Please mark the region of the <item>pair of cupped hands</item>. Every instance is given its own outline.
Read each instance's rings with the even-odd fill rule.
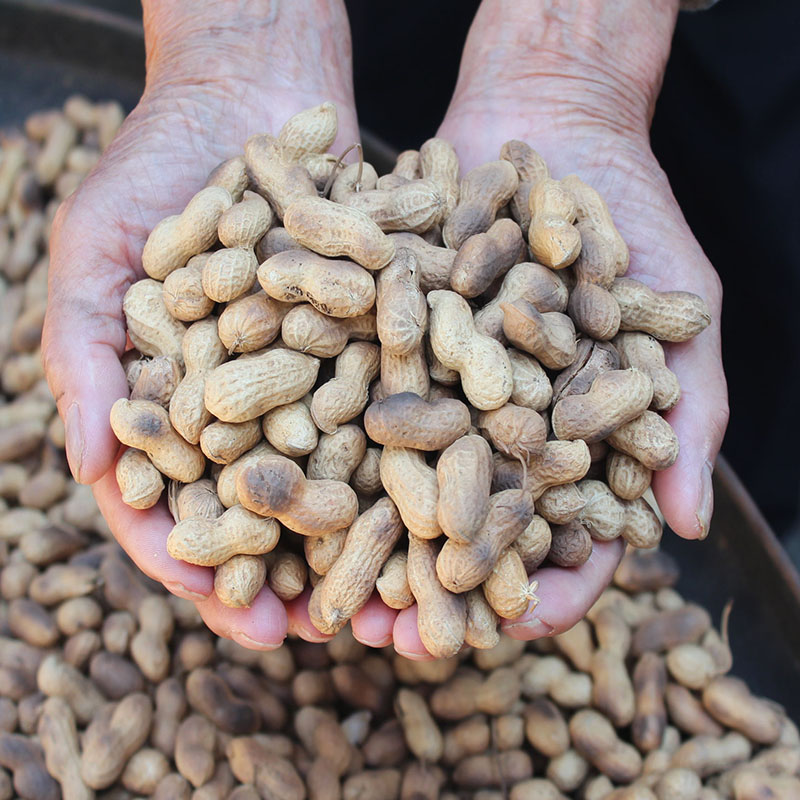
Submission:
[[[137,511],[122,503],[113,468],[120,448],[108,422],[112,403],[129,392],[120,358],[127,347],[122,298],[129,285],[142,277],[141,252],[149,232],[164,216],[179,213],[218,162],[242,152],[247,137],[258,132],[276,132],[292,114],[329,99],[338,105],[339,133],[332,152],[340,152],[358,139],[347,16],[339,0],[298,0],[257,16],[247,0],[221,25],[210,27],[203,15],[214,3],[144,3],[148,77],[144,94],[95,170],[58,211],[51,240],[50,296],[43,345],[46,373],[66,426],[68,462],[77,481],[92,484],[96,499],[116,538],[140,569],[177,595],[193,601],[210,629],[249,648],[273,649],[290,633],[311,641],[327,640],[311,624],[307,611],[309,590],[285,605],[265,585],[249,610],[224,607],[213,594],[213,570],[173,560],[165,551],[173,521],[163,502],[149,511]],[[693,341],[667,347],[668,364],[681,381],[683,399],[667,416],[678,436],[682,452],[673,467],[654,476],[654,492],[669,526],[684,538],[705,538],[713,509],[711,474],[727,421],[727,394],[720,356],[721,283],[687,225],[649,145],[648,131],[677,13],[677,1],[563,4],[484,0],[465,45],[456,91],[437,135],[454,143],[463,171],[498,157],[501,144],[519,138],[542,154],[555,178],[574,172],[601,192],[631,253],[629,274],[659,290],[682,289],[702,295],[715,317],[710,327]],[[579,620],[610,581],[623,551],[623,542],[595,543],[591,559],[577,570],[545,567],[537,571],[539,606],[502,627],[511,637],[530,639],[562,632]],[[393,611],[375,594],[352,621],[353,636],[369,646],[393,646],[408,658],[429,658],[417,634],[416,607]],[[385,99],[401,114],[414,114],[414,86],[386,87]]]

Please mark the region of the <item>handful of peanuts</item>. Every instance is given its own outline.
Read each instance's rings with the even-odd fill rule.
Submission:
[[[520,141],[507,142],[498,160],[475,168],[459,180],[459,161],[450,143],[436,138],[400,155],[392,173],[381,177],[363,160],[345,167],[328,151],[337,133],[336,107],[328,102],[292,116],[276,138],[259,134],[248,139],[244,155],[220,164],[181,214],[159,222],[148,238],[141,259],[148,277],[130,286],[123,303],[133,349],[125,357],[132,397],[115,403],[110,420],[117,438],[129,448],[118,461],[117,478],[125,502],[141,510],[157,503],[168,477],[170,504],[177,523],[167,542],[172,557],[215,568],[217,596],[231,606],[248,606],[265,582],[284,600],[294,599],[311,581],[310,619],[323,634],[337,633],[376,590],[392,609],[418,604],[420,637],[431,655],[448,658],[466,644],[489,648],[497,642],[498,617],[516,619],[538,600],[529,577],[544,560],[569,569],[587,561],[594,541],[622,538],[635,547],[654,547],[663,525],[644,497],[653,470],[668,469],[678,456],[678,439],[661,415],[681,397],[677,378],[666,366],[661,341],[685,342],[710,324],[704,300],[686,292],[657,293],[625,275],[630,255],[600,195],[574,175],[556,181],[536,152]]]
[[[61,111],[36,114],[26,124],[27,139],[4,140],[0,146],[0,679],[0,800],[101,800],[495,800],[796,800],[800,795],[800,734],[779,704],[752,695],[743,682],[726,674],[732,666],[725,619],[717,632],[707,612],[676,593],[677,564],[659,549],[627,552],[610,586],[583,620],[565,634],[527,644],[501,634],[490,649],[464,647],[452,658],[420,663],[364,647],[345,627],[326,645],[290,640],[273,652],[256,652],[209,633],[192,603],[169,594],[128,564],[95,506],[90,489],[70,480],[64,456],[64,430],[42,376],[38,350],[46,291],[48,226],[59,203],[78,184],[122,119],[121,108],[75,97]],[[208,483],[172,490],[173,508],[213,508],[237,485]],[[377,587],[387,593],[408,570],[400,550],[382,568]],[[167,393],[184,372],[153,356],[155,384]],[[441,525],[468,531],[473,519],[456,505],[447,508]],[[426,400],[419,396],[389,401],[415,410],[403,425],[419,424]],[[317,446],[305,467],[308,482],[332,479],[313,477],[330,456]],[[380,474],[372,455],[372,468],[351,481],[358,494],[370,496],[366,477]],[[271,585],[289,586],[291,570],[271,571]]]

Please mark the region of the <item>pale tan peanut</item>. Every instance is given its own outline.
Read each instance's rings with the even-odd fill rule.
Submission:
[[[151,400],[168,409],[172,395],[184,376],[184,372],[177,360],[171,357],[159,356],[139,362],[138,376],[131,387],[130,400]]]
[[[418,156],[419,169],[422,176],[437,185],[444,200],[443,219],[447,219],[452,213],[457,205],[460,193],[459,180],[459,162],[458,157],[452,145],[448,141],[438,138],[431,138],[426,141],[420,149]]]
[[[306,471],[306,475],[309,480],[335,480],[347,483],[362,460],[366,452],[366,438],[360,427],[352,424],[340,426],[334,434],[324,434],[320,437],[318,445],[309,457]]]
[[[545,422],[539,413],[528,408],[508,403],[497,409],[483,412],[478,417],[477,423],[483,434],[497,450],[512,458],[523,461],[528,464],[543,453],[547,431]]]
[[[171,424],[185,440],[197,446],[202,430],[211,420],[212,414],[206,407],[204,400],[206,379],[214,369],[225,362],[227,355],[226,350],[217,333],[217,318],[209,317],[192,324],[187,330],[182,345],[186,374],[175,390],[170,401],[169,414]]]
[[[375,586],[384,603],[391,608],[400,610],[413,604],[414,598],[408,582],[407,571],[408,556],[404,551],[396,551],[391,554],[382,568],[379,576],[376,581]]]
[[[483,589],[486,600],[499,617],[507,619],[515,619],[528,611],[531,607],[538,604],[539,600],[535,592],[538,586],[538,582],[529,583],[527,572],[519,554],[513,547],[507,547],[498,558],[491,572],[483,582]]]
[[[338,129],[337,109],[333,102],[327,101],[321,104],[299,112],[288,119],[279,132],[277,142],[281,149],[282,157],[288,161],[296,161],[309,154],[324,153],[330,148],[336,137]]]
[[[594,380],[586,393],[565,395],[555,403],[551,418],[554,433],[561,439],[582,439],[588,442],[595,442],[605,438],[626,423],[640,416],[652,400],[653,384],[646,374],[635,369],[603,371]]]
[[[634,500],[641,497],[650,486],[652,475],[652,471],[646,467],[634,457],[612,450],[609,454],[606,461],[606,479],[611,490],[620,498],[626,500]]]
[[[703,690],[702,701],[706,709],[717,721],[746,735],[751,741],[761,744],[772,744],[779,738],[781,729],[780,716],[769,702],[753,696],[743,681],[729,676],[721,676],[713,679]]]
[[[39,244],[43,235],[45,223],[45,217],[39,212],[33,211],[23,218],[16,227],[13,238],[8,245],[8,253],[4,260],[3,272],[11,281],[21,281],[28,277],[34,266],[39,252]]]
[[[177,523],[167,538],[167,550],[173,558],[204,566],[218,566],[236,555],[260,555],[271,551],[277,544],[280,534],[280,527],[274,519],[264,518],[239,505],[234,505],[217,518],[212,520],[198,517],[188,518]]]
[[[484,650],[496,647],[500,640],[498,629],[499,619],[498,615],[492,606],[487,600],[483,590],[479,588],[466,592],[466,621],[465,644],[471,647]]]
[[[686,740],[674,754],[670,766],[690,769],[703,778],[722,772],[750,759],[752,752],[752,744],[739,732],[731,732],[721,736],[698,735]]]
[[[407,746],[416,757],[425,762],[437,762],[442,756],[444,745],[443,738],[438,726],[432,717],[429,708],[422,695],[408,688],[401,688],[395,698],[394,708],[403,730]]]
[[[457,251],[431,244],[416,234],[404,232],[390,233],[389,237],[394,243],[396,248],[406,248],[411,250],[416,257],[420,288],[425,293],[437,289],[445,289],[450,287],[450,276]]]
[[[702,783],[697,774],[690,770],[682,768],[670,768],[663,773],[653,788],[657,800],[700,800],[700,795],[702,788]]]
[[[663,525],[661,520],[644,498],[639,498],[632,501],[623,501],[625,512],[624,522],[620,535],[630,546],[641,548],[649,548],[654,547],[660,542],[663,531]]]
[[[779,775],[770,775],[766,771],[755,769],[750,770],[745,768],[735,778],[733,784],[734,795],[737,800],[758,800],[766,797],[778,800],[790,800],[800,792],[800,779],[793,776]]]
[[[450,592],[441,584],[437,574],[437,545],[433,542],[422,539],[410,532],[407,570],[409,585],[417,603],[418,613],[418,631],[423,644],[430,654],[441,659],[452,657],[462,648],[466,634],[466,599]]]
[[[532,409],[541,412],[548,408],[552,399],[553,389],[548,376],[535,358],[510,347],[507,351],[512,370],[513,389],[510,400],[516,405]]]
[[[519,179],[519,184],[509,204],[512,216],[519,224],[523,233],[527,236],[531,218],[529,204],[529,199],[532,187],[544,179],[549,177],[549,172],[545,160],[527,144],[518,140],[510,140],[503,145],[500,151],[500,158],[509,161],[516,169]]]
[[[258,350],[272,343],[281,331],[283,321],[293,305],[279,302],[263,292],[257,292],[237,299],[229,303],[218,318],[218,335],[230,355],[236,353],[246,353]]]
[[[314,391],[310,412],[312,418],[318,429],[329,434],[334,433],[339,425],[350,421],[364,410],[368,400],[368,390],[370,382],[378,375],[380,368],[380,349],[375,345],[364,342],[357,342],[347,345],[337,358],[334,377]]]
[[[132,693],[117,704],[107,707],[95,717],[86,730],[83,740],[81,763],[81,776],[88,787],[100,789],[110,786],[122,772],[127,761],[143,744],[149,732],[152,716],[152,707],[150,699],[142,693]]]
[[[329,198],[336,203],[344,203],[346,198],[352,194],[376,189],[379,181],[377,173],[373,165],[368,162],[359,161],[359,162],[345,166],[336,177],[331,188]]]
[[[265,292],[276,300],[288,303],[308,302],[318,310],[329,316],[343,318],[360,316],[369,312],[375,301],[375,282],[367,271],[351,261],[329,259],[307,250],[296,249],[283,251],[270,257],[258,269],[258,280]]]
[[[216,566],[214,578],[214,590],[217,597],[222,604],[228,607],[235,608],[249,608],[266,581],[266,566],[263,558],[259,555],[238,554],[232,556],[220,564]]]
[[[313,198],[317,197],[317,189],[308,171],[302,164],[284,159],[281,146],[275,138],[267,134],[257,134],[249,138],[245,145],[245,159],[248,173],[254,189],[268,200],[278,216],[282,219],[291,203],[298,199],[306,197]]]
[[[575,667],[584,672],[591,672],[593,660],[596,651],[592,637],[591,628],[586,620],[581,620],[565,632],[554,637],[554,641],[559,651],[566,655]]]
[[[280,329],[283,342],[288,348],[322,358],[331,358],[340,354],[350,339],[372,341],[377,338],[376,317],[374,313],[369,312],[359,316],[344,318],[330,317],[307,303],[292,307],[285,315]],[[221,322],[226,312],[219,317]]]
[[[263,455],[279,455],[277,451],[265,441],[259,441],[253,448],[237,458],[221,470],[217,478],[217,493],[220,501],[224,507],[228,508],[238,503],[238,495],[236,487],[236,482],[239,472],[245,467],[257,462]]]
[[[690,689],[703,690],[719,673],[717,667],[711,654],[699,644],[686,643],[674,647],[668,652],[666,662],[670,675],[682,685]]]
[[[483,525],[489,510],[492,470],[491,449],[482,436],[468,435],[457,440],[443,451],[437,463],[436,472],[438,487],[437,520],[442,530],[449,538],[462,543],[470,542],[477,536]]]
[[[621,315],[620,331],[639,331],[649,334],[659,340],[671,342],[681,342],[693,338],[711,323],[711,315],[703,299],[694,294],[686,292],[656,292],[644,284],[632,278],[617,278],[612,285],[610,291],[619,304]]]
[[[223,364],[211,371],[205,382],[205,404],[208,411],[223,422],[244,422],[255,418],[278,406],[293,402],[306,395],[315,383],[320,362],[315,358],[289,350],[278,348],[257,355]]]
[[[561,567],[575,567],[584,564],[590,557],[593,545],[589,532],[580,522],[574,520],[563,525],[551,525],[551,544],[548,553],[548,560]]]
[[[273,213],[268,203],[259,195],[253,192],[245,191],[241,200],[237,202],[224,212],[219,221],[217,230],[219,239],[225,248],[246,248],[252,250],[273,223]]]
[[[534,257],[539,262],[552,269],[561,269],[568,266],[574,262],[581,250],[581,236],[574,224],[577,211],[575,199],[568,188],[560,181],[546,177],[532,185],[529,197],[530,224],[528,230],[528,241]]]
[[[244,507],[259,514],[275,518],[289,529],[304,535],[317,536],[336,531],[349,526],[356,517],[358,506],[356,495],[345,482],[330,480],[307,480],[299,466],[284,456],[267,456],[241,470],[236,481],[238,495]]]
[[[3,157],[0,163],[0,211],[6,211],[17,176],[26,164],[26,143],[23,137],[13,137],[5,140],[3,144]]]
[[[123,310],[126,320],[128,334],[135,347],[144,355],[153,356],[169,356],[184,364],[181,345],[186,329],[184,325],[170,314],[164,302],[162,284],[152,279],[143,279],[131,285],[125,294],[123,301]]]
[[[525,707],[524,714],[526,739],[534,749],[550,758],[554,758],[563,754],[570,748],[570,736],[566,721],[562,713],[554,703],[544,697],[537,697]]]
[[[620,327],[620,310],[616,300],[609,290],[615,278],[616,273],[615,252],[613,244],[604,231],[597,230],[586,220],[574,226],[580,235],[582,243],[580,253],[573,265],[573,272],[576,282],[570,293],[569,312],[575,323],[577,328],[595,340],[608,340],[615,336]]]
[[[525,529],[533,517],[533,503],[528,493],[515,490],[507,490],[491,495],[489,502],[489,509],[483,525],[471,542],[463,543],[450,539],[443,546],[436,563],[437,574],[444,587],[454,592],[465,592],[475,588],[489,576],[501,554]]]
[[[395,176],[404,178],[410,180],[421,177],[420,151],[414,150],[404,150],[398,154],[393,168],[391,174]]]
[[[311,416],[310,405],[310,394],[303,398],[294,402],[271,409],[262,418],[262,427],[265,438],[279,452],[292,457],[306,455],[316,448],[318,441],[318,431]]]
[[[278,226],[270,229],[261,239],[256,246],[255,251],[259,263],[262,263],[272,256],[280,252],[293,249],[306,250],[286,232],[285,228]]]
[[[573,745],[594,767],[614,781],[628,783],[636,779],[642,771],[642,759],[634,747],[619,740],[610,722],[601,714],[592,710],[586,709],[578,712],[570,719],[569,728]]]
[[[377,298],[376,303],[378,337],[383,348],[400,355],[407,354],[419,346],[427,326],[427,304],[424,295],[419,287],[419,278],[417,260],[412,250],[405,248],[398,248],[393,259],[378,275],[376,283]]]
[[[44,376],[40,350],[32,353],[17,354],[7,359],[0,374],[0,384],[5,394],[18,394],[28,391]]]
[[[258,263],[252,248],[242,247],[225,248],[214,251],[204,263],[202,274],[202,284],[204,293],[216,302],[226,302],[234,300],[249,291],[255,282],[258,268]]]
[[[342,193],[338,201],[345,206],[361,212],[377,224],[380,229],[385,232],[405,231],[415,233],[425,233],[440,220],[444,209],[444,199],[437,184],[430,180],[423,179],[410,181],[391,188],[378,188]]]
[[[387,493],[396,504],[404,523],[410,532],[423,539],[433,539],[441,535],[442,531],[437,518],[437,511],[439,491],[436,471],[427,464],[421,451],[413,449],[387,446],[383,448],[380,464],[380,479]]]
[[[459,385],[460,381],[460,376],[458,372],[445,366],[438,358],[431,347],[430,337],[425,340],[425,355],[427,359],[430,379],[443,387],[455,387]],[[450,392],[449,396],[453,397],[454,393]],[[431,399],[429,391],[429,399]]]
[[[569,317],[559,312],[549,312],[541,313],[527,300],[519,299],[509,303],[501,303],[500,308],[503,313],[503,331],[509,342],[519,349],[532,354],[545,366],[551,369],[561,369],[570,365],[576,358],[576,345],[574,325]]]
[[[163,298],[166,309],[175,319],[186,322],[196,321],[205,317],[214,309],[214,301],[204,293],[202,281],[203,269],[210,256],[207,252],[189,258],[185,267],[178,268],[165,277],[163,285]]]
[[[305,537],[303,544],[305,557],[309,567],[317,576],[322,577],[328,572],[341,553],[346,539],[347,529],[345,528],[322,536]],[[313,585],[313,573],[310,577]]]
[[[538,500],[548,487],[574,482],[583,478],[590,466],[589,448],[583,440],[577,440],[573,442],[551,441],[545,443],[541,459],[533,463],[526,476],[526,487],[534,500]],[[495,490],[516,487],[521,489],[523,476],[521,464],[504,460],[495,463],[495,472],[492,485]]]
[[[531,573],[543,563],[549,553],[552,537],[550,526],[541,516],[534,515],[529,524],[513,543],[513,547],[518,551],[527,573]]]
[[[362,514],[350,527],[341,554],[322,580],[314,589],[309,605],[309,612],[312,622],[321,632],[329,634],[338,632],[355,613],[362,608],[372,594],[381,569],[404,530],[400,515],[394,503],[389,498],[382,498]]]
[[[76,143],[78,132],[76,128],[68,118],[60,114],[55,117],[35,160],[34,167],[37,180],[41,185],[47,185],[53,182],[62,170],[69,152]]]
[[[197,517],[201,517],[205,519],[216,519],[226,510],[221,503],[215,489],[213,481],[209,479],[201,479],[192,483],[181,485],[173,483],[170,487],[170,509],[177,521]]]
[[[428,303],[431,310],[430,323],[430,341],[434,353],[445,366],[460,373],[463,392],[474,407],[484,411],[499,408],[508,400],[513,389],[511,365],[505,350],[499,342],[476,331],[467,301],[454,292],[436,290],[428,294]]]
[[[198,787],[206,783],[213,776],[215,765],[214,751],[215,747],[215,729],[212,722],[199,714],[192,714],[180,722],[175,739],[174,750],[174,759],[176,768],[180,774],[194,786]]]
[[[120,782],[129,791],[152,795],[158,785],[170,772],[170,765],[166,758],[160,751],[150,748],[144,748],[133,755],[127,764],[120,778]]]
[[[512,785],[530,778],[533,773],[533,765],[529,754],[522,750],[509,750],[494,754],[484,754],[465,757],[457,766],[453,773],[452,779],[456,786],[468,788],[489,787],[498,787]]]
[[[205,459],[200,449],[186,442],[171,425],[166,411],[157,403],[141,400],[132,401],[121,398],[112,405],[110,418],[111,426],[118,439],[129,447],[144,451],[155,467],[161,472],[174,480],[189,483],[201,477],[205,468]]]
[[[43,421],[33,419],[16,423],[14,427],[4,426],[0,431],[0,460],[7,462],[27,456],[39,447],[45,435],[45,425]]]
[[[590,770],[590,764],[575,750],[570,748],[563,753],[553,758],[549,762],[545,773],[550,784],[565,792],[570,792],[574,791],[583,784]]]
[[[590,669],[593,680],[593,705],[599,710],[617,727],[625,727],[633,721],[637,708],[633,684],[629,675],[623,658],[610,651],[599,649],[593,655]]]
[[[510,268],[523,259],[526,253],[523,238],[518,225],[511,218],[498,219],[485,233],[479,233],[469,237],[459,249],[454,262],[450,277],[451,287],[461,295],[468,298],[476,297],[488,289],[495,280],[505,274]]]
[[[604,541],[609,541],[618,537],[625,527],[627,508],[603,482],[590,479],[585,479],[577,483],[577,488],[585,503],[583,507],[577,514],[577,519],[589,532],[593,539]]]
[[[234,203],[238,203],[242,198],[248,183],[247,167],[243,156],[236,156],[223,161],[213,169],[206,180],[206,186],[219,186],[229,191]]]
[[[466,239],[475,234],[484,232],[490,228],[500,208],[505,205],[517,189],[519,182],[516,169],[508,161],[493,161],[474,168],[461,180],[458,203],[449,215],[443,229],[444,243],[450,248],[458,250]]]
[[[566,310],[568,294],[566,286],[558,274],[538,264],[527,262],[514,265],[506,275],[496,296],[475,314],[475,324],[478,331],[504,342],[502,303],[511,303],[521,299],[531,303],[540,313],[553,312],[562,312]]]
[[[615,335],[613,342],[620,356],[620,365],[624,368],[635,368],[641,370],[651,378],[654,388],[652,408],[658,411],[668,411],[676,405],[680,398],[680,386],[676,375],[666,366],[663,348],[655,338],[644,333],[628,332]]]
[[[115,469],[116,480],[121,492],[123,502],[134,508],[141,509],[151,508],[161,496],[164,486],[161,474],[151,462],[147,455],[141,451],[133,449],[128,449],[122,454],[117,463]]]
[[[565,524],[577,518],[587,503],[574,482],[548,488],[536,501],[536,512],[549,523],[556,524]]]
[[[634,634],[631,647],[633,655],[640,655],[647,651],[661,652],[669,650],[681,644],[698,641],[711,628],[711,618],[706,610],[694,604],[688,604],[672,611],[663,611],[650,615],[640,623]]]
[[[69,706],[61,698],[51,697],[44,702],[37,727],[37,731],[45,756],[45,762],[48,771],[61,785],[62,795],[65,800],[92,800],[94,794],[88,787],[81,776],[81,757],[75,718]]]
[[[288,233],[302,245],[319,254],[331,257],[343,256],[351,259],[367,269],[377,270],[387,265],[394,256],[395,248],[394,244],[371,218],[361,211],[317,197],[303,197],[291,203],[284,216],[284,225]]]
[[[237,423],[216,421],[206,426],[200,434],[200,447],[208,459],[219,464],[229,464],[254,447],[261,439],[261,428],[258,418],[244,422]]]
[[[45,656],[38,664],[30,664],[35,674],[37,689],[48,697],[57,697],[63,699],[73,712],[79,724],[87,724],[98,712],[105,702],[103,696],[89,678],[63,660],[56,653]],[[25,658],[23,653],[12,654],[10,663],[23,667]]]
[[[428,402],[411,391],[387,396],[384,400],[372,403],[364,413],[364,425],[367,435],[378,444],[429,451],[444,449],[468,432],[471,424],[469,410],[465,404],[456,399],[444,399]]]
[[[608,444],[617,450],[635,459],[649,470],[663,470],[671,466],[677,458],[679,451],[679,444],[676,436],[668,422],[655,412],[645,411],[638,417],[622,425],[608,436]]]
[[[232,204],[231,194],[225,189],[215,185],[201,190],[191,199],[181,214],[164,218],[151,232],[145,244],[142,254],[142,266],[149,277],[163,281],[170,273],[179,268],[184,267],[190,258],[210,249],[217,240],[217,225],[222,215]]]

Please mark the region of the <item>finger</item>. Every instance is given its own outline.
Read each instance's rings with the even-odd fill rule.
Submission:
[[[54,225],[48,306],[43,332],[43,360],[48,381],[65,424],[67,457],[74,477],[81,483],[94,483],[109,470],[118,450],[118,444],[109,424],[110,409],[115,400],[128,394],[127,381],[119,359],[125,348],[126,337],[122,314],[122,298],[134,275],[132,270],[118,259],[116,253],[109,251],[86,235],[81,225],[63,231],[64,214],[60,213]],[[105,231],[113,239],[113,231]]]
[[[682,388],[682,397],[676,407],[665,415],[675,432],[681,445],[678,459],[671,468],[653,475],[653,489],[660,508],[669,526],[682,537],[703,539],[708,535],[713,511],[712,475],[714,463],[722,443],[728,420],[727,390],[719,350],[719,323],[715,320],[713,326],[688,343],[673,346],[668,349],[668,364],[677,375]]]
[[[420,638],[417,624],[418,612],[417,605],[415,604],[408,608],[401,610],[396,617],[393,629],[394,646],[397,653],[402,656],[411,660],[422,661],[433,660],[433,656],[427,651]]]
[[[148,576],[162,583],[174,594],[192,600],[204,599],[213,593],[213,569],[189,564],[171,557],[166,548],[166,540],[175,523],[163,501],[149,510],[136,510],[123,503],[114,470],[110,469],[92,488],[99,508],[119,543],[138,567]]]
[[[595,542],[591,556],[585,564],[576,568],[565,568],[550,566],[537,570],[531,579],[539,582],[536,594],[541,601],[517,620],[502,620],[502,630],[514,639],[529,640],[557,634],[569,629],[582,619],[609,583],[624,552],[624,542],[620,539],[609,542]]]
[[[312,623],[308,613],[308,605],[312,590],[312,587],[306,587],[302,593],[295,599],[286,603],[286,610],[288,621],[288,630],[290,635],[298,636],[306,641],[318,643],[329,641],[334,636],[321,633]]]
[[[231,608],[222,604],[216,594],[196,602],[196,606],[207,626],[217,635],[232,639],[242,646],[250,649],[267,650],[275,649],[282,644],[287,634],[288,627],[286,610],[283,603],[266,585],[260,591],[249,608]]]
[[[389,608],[383,601],[378,593],[374,592],[363,608],[358,611],[351,619],[352,631],[355,638],[362,643],[370,647],[380,648],[390,644],[393,638],[393,627],[398,614],[397,610]]]

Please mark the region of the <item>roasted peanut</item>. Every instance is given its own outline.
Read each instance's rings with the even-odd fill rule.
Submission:
[[[572,321],[569,317],[559,312],[547,312],[542,314],[527,300],[520,299],[509,303],[501,303],[500,308],[504,314],[503,323],[503,331],[509,342],[524,351],[532,354],[545,366],[551,369],[560,369],[568,366],[575,360],[576,354],[575,331]]]
[[[371,341],[377,337],[376,316],[371,312],[358,316],[346,318],[330,317],[307,303],[292,307],[283,319],[281,327],[281,334],[284,344],[289,348],[321,358],[331,358],[340,354],[350,338]],[[220,318],[220,325],[225,315],[224,311]]]

